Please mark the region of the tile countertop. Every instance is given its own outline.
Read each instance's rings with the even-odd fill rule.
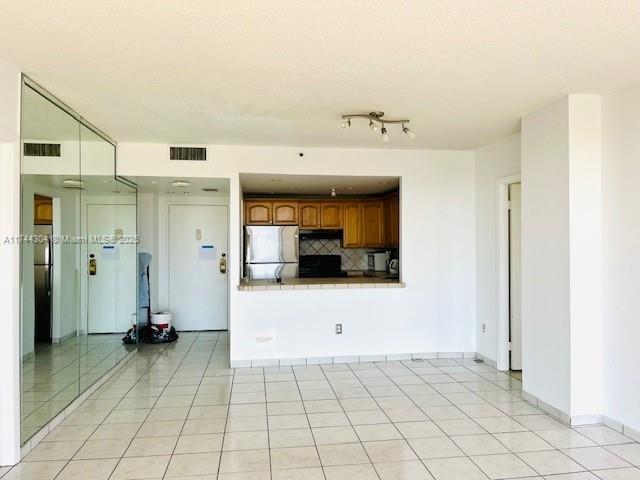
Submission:
[[[400,282],[398,278],[389,278],[389,274],[384,272],[352,275],[351,273],[345,277],[314,278],[303,278],[283,279],[281,283],[277,283],[272,280],[249,280],[243,279],[237,288],[242,291],[265,290],[319,289],[372,288],[401,288],[406,287],[404,283]]]

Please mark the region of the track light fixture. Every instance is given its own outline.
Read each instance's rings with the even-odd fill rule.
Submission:
[[[385,125],[388,124],[400,124],[403,132],[406,136],[412,139],[416,138],[416,134],[406,126],[410,121],[406,119],[393,120],[383,119],[384,112],[378,111],[374,111],[369,113],[347,114],[342,115],[340,124],[341,128],[347,128],[351,126],[351,118],[364,118],[369,120],[369,127],[373,133],[378,130],[378,124],[382,125],[380,130],[382,141],[386,143],[390,138]]]

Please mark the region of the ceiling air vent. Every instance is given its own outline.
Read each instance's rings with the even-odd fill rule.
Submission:
[[[206,147],[184,147],[170,146],[170,160],[189,161],[207,161],[207,151]]]
[[[61,145],[53,143],[24,143],[24,156],[43,157],[61,157]]]

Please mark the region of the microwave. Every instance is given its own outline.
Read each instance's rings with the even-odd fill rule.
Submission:
[[[367,254],[367,267],[369,271],[387,271],[388,261],[390,256],[388,252],[371,252]]]

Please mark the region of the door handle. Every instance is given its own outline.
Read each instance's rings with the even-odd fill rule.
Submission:
[[[96,275],[97,271],[97,262],[94,254],[90,254],[89,263],[89,275],[94,276]]]
[[[222,252],[221,257],[219,263],[219,267],[220,273],[225,274],[227,269],[227,263],[226,254]]]

